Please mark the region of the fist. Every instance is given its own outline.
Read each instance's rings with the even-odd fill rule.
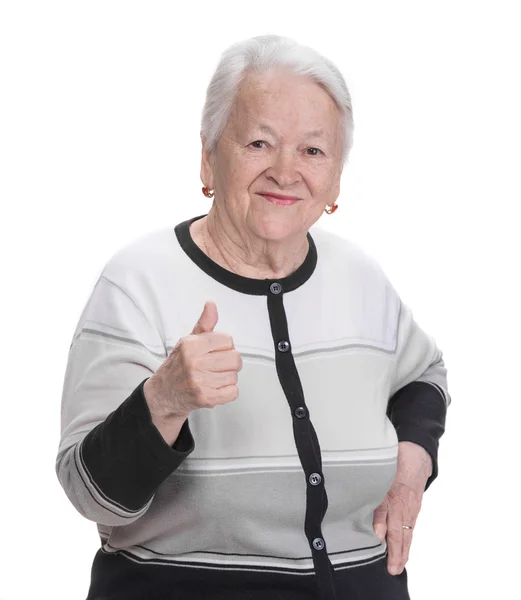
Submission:
[[[172,351],[153,376],[146,381],[144,390],[153,418],[166,419],[174,417],[186,419],[193,410],[203,408],[210,408],[233,401],[238,397],[238,373],[242,368],[242,358],[234,346],[231,335],[213,331],[219,318],[215,302],[207,301],[201,315],[191,333],[180,339]]]

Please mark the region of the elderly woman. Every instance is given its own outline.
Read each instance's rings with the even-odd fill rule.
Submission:
[[[442,353],[417,323],[375,260],[351,242],[313,226],[324,212],[334,214],[341,176],[352,142],[353,125],[350,95],[341,74],[328,59],[283,37],[262,36],[234,45],[224,53],[209,86],[203,114],[201,175],[204,195],[214,200],[208,213],[140,237],[117,252],[104,267],[78,323],[69,352],[62,401],[62,437],[57,459],[57,475],[70,501],[84,517],[97,523],[102,545],[94,559],[88,600],[187,599],[321,599],[400,600],[408,598],[406,564],[423,493],[437,475],[437,449],[450,399]]]

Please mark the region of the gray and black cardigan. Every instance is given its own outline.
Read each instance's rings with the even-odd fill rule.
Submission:
[[[66,494],[81,515],[97,524],[102,545],[94,558],[88,600],[181,599],[314,599],[407,600],[407,571],[396,577],[387,572],[386,542],[381,543],[373,531],[373,510],[380,504],[395,478],[398,441],[408,440],[423,446],[433,459],[433,472],[426,487],[438,476],[437,451],[450,401],[445,364],[434,340],[420,328],[376,261],[354,244],[315,225],[308,232],[309,251],[302,265],[287,277],[276,280],[251,279],[229,272],[208,258],[193,241],[188,226],[202,216],[147,234],[120,249],[106,264],[81,315],[69,351],[62,398],[62,431],[56,470]],[[207,300],[215,300],[220,316],[215,330],[230,334],[244,362],[238,380],[239,398],[225,405],[194,411],[184,424],[178,440],[170,447],[153,425],[143,394],[143,384],[157,369],[180,338],[191,332]]]

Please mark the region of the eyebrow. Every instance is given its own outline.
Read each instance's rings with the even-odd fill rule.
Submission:
[[[304,136],[305,138],[318,137],[323,137],[324,133],[322,129],[317,129],[307,132]],[[262,124],[258,126],[260,131],[268,133],[274,136],[275,136],[275,133],[268,125]]]

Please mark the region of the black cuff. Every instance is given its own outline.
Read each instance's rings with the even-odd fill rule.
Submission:
[[[184,422],[179,435],[173,446],[169,446],[153,423],[149,409],[144,396],[143,387],[148,378],[141,382],[127,399],[101,423],[88,433],[82,443],[82,459],[93,481],[102,493],[111,501],[133,511],[141,509],[151,498],[160,484],[173,472],[194,449],[194,441],[189,428],[188,419]]]
[[[445,422],[447,410],[445,399],[437,388],[429,383],[414,381],[397,391],[391,398],[388,404],[387,415],[395,427],[399,442],[408,441],[416,443],[423,447],[430,454],[432,461],[432,473],[426,483],[425,491],[438,476],[438,464],[437,460],[439,441],[445,430]]]

